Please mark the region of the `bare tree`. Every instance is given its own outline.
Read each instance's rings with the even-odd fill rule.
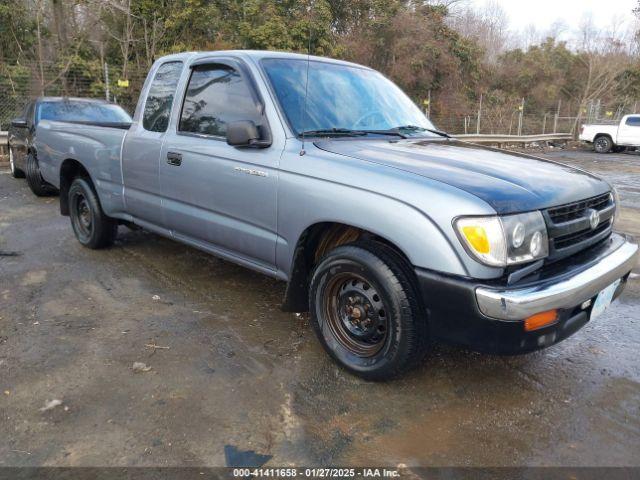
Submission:
[[[581,24],[579,35],[580,48],[578,57],[584,68],[584,79],[578,100],[578,110],[574,124],[574,132],[582,119],[584,109],[588,102],[596,100],[612,92],[619,77],[629,65],[629,58],[626,46],[620,39],[611,37],[611,32],[603,31],[595,27],[591,15],[586,15]]]
[[[497,0],[488,0],[483,7],[475,9],[468,5],[455,11],[450,17],[450,25],[466,37],[474,39],[484,49],[486,60],[493,63],[501,53],[507,49],[510,42],[510,35],[508,27],[508,18],[505,11]]]
[[[113,20],[110,24],[104,27],[107,34],[109,36],[117,42],[121,52],[122,60],[122,77],[127,78],[129,61],[134,41],[134,15],[131,9],[131,0],[92,0],[95,8],[99,14],[104,9],[112,16]]]

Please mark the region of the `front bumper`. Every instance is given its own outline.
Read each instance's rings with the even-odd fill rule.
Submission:
[[[551,265],[513,285],[506,286],[504,280],[482,283],[474,280],[440,274],[420,269],[416,271],[429,317],[429,323],[432,335],[436,338],[468,346],[477,350],[506,354],[523,353],[542,348],[558,342],[576,332],[589,321],[591,307],[582,308],[583,303],[591,299],[592,303],[598,293],[618,279],[622,280],[615,293],[614,299],[622,292],[629,274],[638,259],[638,244],[630,237],[614,233],[607,241],[555,265]],[[553,324],[534,331],[524,331],[524,320],[529,316],[553,309],[558,309],[558,320]]]
[[[638,253],[638,244],[629,239],[609,255],[603,258],[597,263],[571,277],[563,279],[554,279],[527,287],[521,288],[503,288],[499,289],[483,287],[476,288],[476,298],[480,310],[485,316],[505,320],[521,320],[537,313],[555,309],[566,309],[584,302],[592,298],[609,285],[629,273],[635,265]]]

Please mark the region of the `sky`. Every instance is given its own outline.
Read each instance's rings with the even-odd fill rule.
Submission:
[[[596,23],[602,27],[608,27],[614,22],[631,22],[632,15],[631,11],[638,4],[638,0],[495,0],[506,12],[509,18],[511,29],[516,30],[526,29],[529,25],[533,24],[537,30],[545,31],[555,22],[560,19],[567,25],[570,30],[577,30],[585,14],[591,12]],[[470,3],[479,7],[483,6],[487,0],[471,0]]]

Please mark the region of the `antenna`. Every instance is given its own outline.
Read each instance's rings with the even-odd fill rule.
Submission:
[[[305,92],[303,104],[302,125],[303,130],[302,133],[302,143],[301,150],[299,154],[302,156],[306,154],[305,147],[305,138],[307,111],[308,83],[309,85],[309,75],[310,57],[312,28],[311,15],[312,4],[310,4],[308,12],[309,12],[309,33],[307,55],[306,75],[305,84]]]

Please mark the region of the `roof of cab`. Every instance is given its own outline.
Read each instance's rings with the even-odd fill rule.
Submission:
[[[219,50],[217,51],[203,51],[185,52],[164,56],[157,60],[162,61],[172,60],[191,61],[195,61],[209,56],[220,55],[231,55],[253,60],[257,62],[265,58],[284,58],[288,59],[318,61],[361,68],[370,69],[369,67],[346,61],[324,57],[297,53],[262,50]]]

